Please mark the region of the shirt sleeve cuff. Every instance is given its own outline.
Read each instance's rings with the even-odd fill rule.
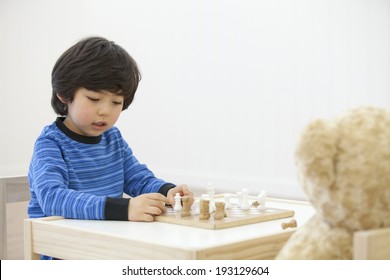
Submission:
[[[175,187],[175,185],[171,183],[164,183],[166,184],[162,185],[158,191],[158,193],[163,194],[161,195],[167,196],[167,194],[169,190],[170,189]]]
[[[128,221],[128,214],[129,198],[113,198],[107,197],[105,205],[105,209],[104,212],[105,216],[105,220],[113,220]]]

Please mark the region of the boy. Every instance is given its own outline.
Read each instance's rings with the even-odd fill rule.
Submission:
[[[174,194],[189,195],[193,202],[193,195],[185,185],[176,186],[155,177],[145,165],[140,164],[114,124],[123,110],[127,109],[133,100],[140,79],[140,75],[136,63],[124,49],[112,42],[100,37],[91,37],[80,41],[65,52],[57,61],[52,72],[52,96],[51,103],[54,110],[60,117],[52,124],[45,127],[36,142],[28,174],[31,196],[28,208],[29,217],[34,218],[49,216],[62,216],[66,218],[141,221],[153,221],[155,215],[161,215],[165,210],[165,204],[174,204]],[[131,195],[131,199],[122,197],[124,193]]]

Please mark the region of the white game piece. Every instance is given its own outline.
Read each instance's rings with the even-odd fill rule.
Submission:
[[[215,201],[213,200],[209,200],[209,212],[210,214],[214,212],[215,212],[216,207],[215,206]]]
[[[250,208],[248,194],[249,196],[249,191],[247,189],[243,189],[242,192],[241,208],[244,209],[248,209]]]
[[[242,192],[238,192],[236,193],[237,197],[237,205],[235,205],[239,208],[241,207],[242,203]]]
[[[175,200],[174,211],[180,211],[182,210],[181,197],[179,193],[176,193],[175,197],[174,198]]]
[[[211,183],[210,181],[208,184],[207,190],[207,194],[209,195],[210,206],[209,207],[210,213],[214,212],[215,208],[215,200],[214,196],[215,192],[214,188]]]
[[[195,200],[192,206],[191,207],[191,211],[193,214],[194,215],[199,215],[200,213],[200,202],[199,200]]]
[[[261,209],[265,209],[265,208],[267,193],[266,191],[261,191],[259,195],[258,196],[258,202],[260,203],[259,208]]]
[[[215,192],[214,187],[213,187],[211,182],[209,182],[207,188],[206,188],[208,196],[209,194],[210,199],[213,199],[214,197]]]
[[[224,194],[225,205],[225,209],[229,209],[231,208],[230,199],[230,194],[226,193],[227,194]]]

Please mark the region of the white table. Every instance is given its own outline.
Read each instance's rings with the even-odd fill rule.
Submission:
[[[304,224],[313,214],[314,210],[310,204],[306,202],[288,200],[272,199],[268,198],[266,206],[296,211],[294,217],[223,229],[215,230],[197,228],[160,222],[139,222],[80,220],[64,219],[60,217],[50,217],[38,219],[25,219],[25,259],[37,259],[42,254],[62,259],[199,259],[273,259],[290,236],[297,229],[291,228],[283,230],[280,224],[289,221],[293,218],[297,221],[298,227]]]

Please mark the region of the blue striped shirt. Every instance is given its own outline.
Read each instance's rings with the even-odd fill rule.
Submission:
[[[28,208],[29,217],[34,218],[48,216],[62,216],[67,218],[84,219],[104,219],[127,220],[128,212],[128,200],[122,197],[124,193],[134,197],[144,193],[159,192],[165,195],[173,185],[155,177],[153,173],[143,164],[138,161],[116,127],[114,127],[97,137],[89,137],[76,134],[67,128],[63,123],[63,118],[57,118],[56,122],[45,127],[36,141],[28,175],[31,197]]]

